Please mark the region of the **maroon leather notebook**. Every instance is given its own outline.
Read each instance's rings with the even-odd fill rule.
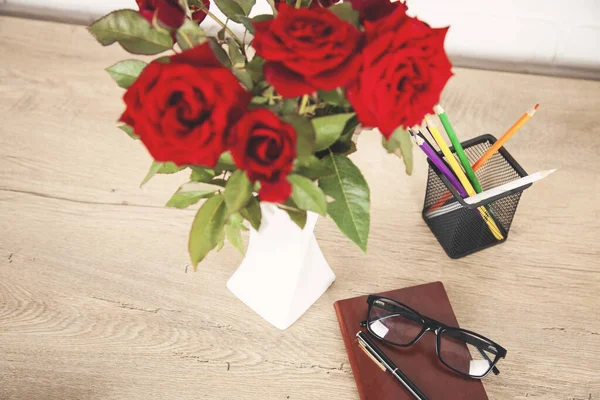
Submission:
[[[488,398],[481,381],[461,376],[443,365],[436,356],[436,335],[428,331],[417,343],[412,346],[403,348],[386,344],[374,338],[373,340],[418,387],[432,400],[487,400]],[[337,301],[334,305],[342,334],[361,400],[414,400],[411,394],[388,372],[382,371],[363,351],[358,345],[356,338],[356,332],[367,329],[360,327],[360,322],[366,319],[368,310],[366,300],[367,296],[353,298]],[[379,294],[405,303],[422,314],[451,326],[459,327],[442,282],[435,282],[382,293]]]

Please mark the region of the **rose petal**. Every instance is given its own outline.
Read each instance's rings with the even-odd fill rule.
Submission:
[[[275,203],[282,203],[286,201],[290,196],[292,192],[292,187],[290,183],[285,178],[278,181],[272,182],[266,182],[268,181],[261,182],[261,187],[259,193],[260,199],[263,201]]]
[[[170,58],[171,64],[187,64],[199,67],[222,67],[222,65],[215,56],[208,42],[207,42],[175,55]]]
[[[339,87],[343,87],[356,78],[359,69],[362,61],[360,56],[358,55],[347,60],[345,65],[325,72],[318,75],[312,76],[307,78],[307,81],[313,86],[323,90],[333,90]]]
[[[315,92],[316,88],[311,85],[300,75],[284,67],[282,64],[270,62],[265,64],[264,71],[265,79],[272,85],[279,94],[286,98],[295,97]]]
[[[171,161],[178,165],[202,165],[211,167],[215,165],[219,157],[227,148],[226,141],[231,125],[237,121],[250,102],[251,96],[240,84],[232,72],[219,64],[208,46],[201,45],[193,49],[174,56],[176,62],[165,64],[154,62],[150,63],[125,93],[124,98],[127,107],[121,118],[124,122],[132,124],[137,135],[155,160],[163,162]]]
[[[183,23],[185,19],[185,12],[179,4],[177,0],[158,0],[157,11],[157,17],[159,21],[165,25],[170,28],[176,29],[180,27]]]
[[[207,14],[204,10],[200,10],[198,6],[189,6],[192,11],[192,19],[199,24],[206,18]],[[202,0],[202,3],[204,7],[208,10],[210,9],[210,0]]]

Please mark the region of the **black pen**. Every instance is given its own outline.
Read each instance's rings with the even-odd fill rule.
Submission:
[[[356,335],[359,345],[366,353],[369,357],[379,365],[382,370],[387,370],[418,400],[428,400],[428,398],[384,353],[370,340],[366,334],[361,331],[359,331]]]

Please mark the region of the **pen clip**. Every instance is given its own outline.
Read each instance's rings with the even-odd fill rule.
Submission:
[[[385,366],[371,354],[372,353],[368,350],[363,342],[360,337],[357,337],[358,344],[360,348],[364,351],[367,356],[372,359],[381,370],[385,372],[386,370]]]

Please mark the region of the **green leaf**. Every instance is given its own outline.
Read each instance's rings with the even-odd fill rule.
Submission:
[[[208,198],[212,196],[216,193],[216,189],[208,190],[201,192],[188,192],[180,193],[176,192],[169,200],[166,204],[166,207],[171,207],[175,208],[182,209],[186,208],[196,203],[204,198]]]
[[[344,130],[338,141],[331,146],[329,150],[334,153],[344,154],[348,155],[356,151],[356,145],[353,139],[356,129],[360,125],[356,117],[354,117],[349,119],[344,128]]]
[[[125,132],[126,134],[132,138],[132,139],[137,140],[139,139],[139,136],[135,134],[135,133],[132,127],[126,124],[119,126],[118,128]]]
[[[295,172],[300,175],[307,177],[311,179],[316,179],[334,175],[335,171],[331,168],[327,167],[323,161],[314,156],[310,156],[302,159],[296,160],[296,165]]]
[[[252,19],[253,22],[261,22],[271,20],[275,17],[274,16],[270,14],[259,14],[261,15],[254,16]]]
[[[348,148],[345,150],[343,154],[348,155],[352,154],[357,151],[357,147],[355,142],[354,141],[350,141],[349,144]]]
[[[347,113],[345,114],[336,114],[312,119],[312,123],[316,134],[316,150],[318,151],[326,149],[336,142],[342,134],[347,122],[356,114],[352,113]]]
[[[250,34],[254,34],[254,28],[252,24],[252,18],[246,16],[242,16],[241,18],[240,16],[241,23],[247,30]]]
[[[342,89],[336,89],[331,91],[327,91],[319,90],[318,92],[319,96],[325,103],[339,107],[350,107],[350,103],[348,101],[345,97]]]
[[[284,208],[284,209],[288,214],[290,218],[300,229],[304,229],[307,219],[307,214],[306,210],[296,210],[288,208]]]
[[[253,81],[251,76],[248,71],[247,71],[243,69],[233,68],[232,71],[233,73],[236,77],[248,90],[252,90],[253,86]]]
[[[252,104],[259,105],[263,105],[267,103],[268,103],[269,99],[265,97],[259,96],[254,96],[251,101]]]
[[[275,5],[275,1],[273,0],[267,0],[267,1],[271,8],[273,12],[273,15],[274,17],[278,15],[278,13],[277,9]]]
[[[204,192],[220,190],[222,187],[216,180],[209,182],[189,182],[181,185],[177,192],[182,194],[185,193],[204,193]]]
[[[281,111],[283,115],[291,114],[295,114],[298,106],[298,98],[296,97],[294,98],[287,98],[283,100],[283,106]]]
[[[236,170],[231,176],[228,181],[225,190],[224,195],[228,210],[229,213],[233,213],[238,211],[246,206],[252,197],[252,185],[248,178],[243,170]]]
[[[246,64],[246,69],[250,74],[254,82],[262,81],[264,77],[263,72],[263,67],[265,63],[264,59],[258,56],[254,56],[254,57],[251,61]]]
[[[245,64],[246,58],[241,52],[239,45],[233,39],[229,37],[228,39],[227,37],[227,42],[229,50],[229,56],[231,60],[232,60],[234,64],[242,64],[242,66]]]
[[[157,172],[159,174],[172,174],[180,171],[188,167],[186,166],[178,166],[175,164],[171,162],[166,162],[161,164],[161,166]]]
[[[227,171],[231,171],[236,169],[236,167],[231,154],[228,150],[227,152],[222,153],[215,167],[217,174],[219,174],[223,171],[225,170]]]
[[[355,117],[349,120],[346,124],[344,128],[344,130],[340,138],[340,141],[345,142],[350,142],[355,133],[356,128],[360,125],[359,124],[358,119]]]
[[[336,201],[328,204],[328,213],[344,234],[366,252],[370,222],[370,193],[369,188],[359,169],[354,165],[350,159],[343,155],[331,153],[323,159],[325,163],[335,170],[335,176],[319,179],[319,185],[326,195],[333,197]]]
[[[163,165],[163,163],[153,161],[149,170],[147,174],[141,183],[140,186],[141,187],[147,183],[161,168]]]
[[[216,250],[218,252],[220,252],[224,246],[225,234],[224,230],[222,230],[219,235],[217,243]]]
[[[225,188],[227,181],[224,179],[218,178],[220,179],[213,179],[212,181],[208,182],[210,184],[219,186],[223,188]]]
[[[224,15],[230,19],[235,22],[241,23],[242,21],[240,17],[247,14],[237,2],[233,0],[214,0],[214,1],[218,8],[222,11]]]
[[[225,234],[227,239],[235,248],[239,250],[242,255],[246,254],[240,228],[228,224],[225,227]]]
[[[225,41],[226,28],[224,27],[218,31],[217,34],[217,39],[221,42]]]
[[[234,214],[230,214],[228,224],[235,228],[243,229],[246,227],[243,225],[244,219],[240,213],[232,213]]]
[[[157,30],[137,12],[133,10],[118,10],[109,14],[98,20],[88,27],[88,30],[102,45],[107,46],[117,42],[127,51],[131,53],[138,54],[151,55],[160,53],[173,48],[173,41],[169,33]]]
[[[152,61],[155,62],[163,64],[170,64],[171,60],[171,57],[169,56],[163,56],[158,58]]]
[[[227,68],[231,68],[231,61],[227,53],[222,47],[216,40],[215,38],[209,37],[209,44],[214,54],[221,64]]]
[[[207,182],[211,180],[215,177],[215,172],[214,170],[198,166],[191,166],[192,172],[190,176],[190,181],[197,182]]]
[[[121,61],[105,69],[121,88],[128,89],[138,77],[142,71],[147,65],[145,62],[137,60],[124,60],[126,61]]]
[[[222,195],[217,195],[208,199],[197,212],[190,232],[188,248],[193,267],[196,269],[198,263],[204,259],[208,252],[216,247],[222,234],[226,219],[226,207],[224,199]]]
[[[256,16],[252,18],[246,17],[241,17],[241,23],[245,26],[249,33],[253,34],[255,33],[255,29],[253,25],[253,22],[260,22],[269,20],[273,19],[273,15],[267,14],[262,14]]]
[[[163,163],[161,162],[153,161],[149,170],[147,174],[139,186],[141,187],[149,181],[154,175],[159,174],[172,174],[180,171],[183,169],[187,168],[187,166],[182,166],[180,167],[175,164],[171,162],[167,162]]]
[[[246,16],[249,15],[256,2],[256,0],[235,0],[236,3],[241,7],[244,12]]]
[[[410,138],[410,134],[406,130],[399,126],[392,134],[389,140],[382,136],[382,145],[389,153],[393,153],[403,160],[405,166],[406,174],[411,175],[413,168],[412,140]]]
[[[321,215],[327,215],[327,204],[323,191],[317,187],[313,181],[303,176],[293,174],[288,176],[288,180],[292,185],[293,190],[291,197],[298,207],[301,209],[313,211]]]
[[[196,23],[190,19],[186,18],[184,22],[181,27],[177,30],[176,35],[177,42],[182,50],[190,49],[207,41],[205,31]]]
[[[309,119],[293,114],[285,115],[282,118],[285,122],[290,123],[296,131],[297,137],[297,157],[305,157],[310,156],[313,154],[315,147],[315,132],[312,124]]]
[[[353,25],[357,27],[359,26],[359,12],[353,9],[350,2],[346,2],[338,4],[329,7],[328,9],[341,19],[349,22]]]
[[[240,212],[243,217],[250,222],[251,226],[257,231],[260,229],[262,218],[262,212],[260,207],[259,202],[255,197],[252,197],[244,209],[240,210]]]

